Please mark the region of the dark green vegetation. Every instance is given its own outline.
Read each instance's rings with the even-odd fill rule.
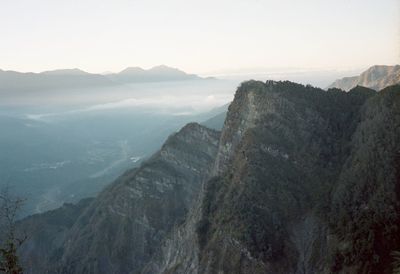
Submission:
[[[339,268],[343,266],[355,266],[358,272],[368,270],[389,272],[392,260],[391,253],[400,248],[400,111],[399,87],[392,86],[381,91],[379,96],[372,97],[361,110],[361,122],[354,133],[351,141],[352,149],[344,164],[336,187],[333,193],[330,220],[331,227],[340,241],[340,247],[336,252],[334,268]]]
[[[398,263],[397,255],[400,248],[400,209],[400,86],[387,87],[378,93],[363,87],[356,87],[349,92],[333,89],[326,91],[289,82],[269,82],[249,81],[240,86],[229,108],[219,141],[217,133],[195,124],[190,124],[168,140],[161,150],[138,169],[127,172],[107,188],[82,211],[62,241],[51,231],[46,236],[53,239],[45,256],[48,260],[44,265],[32,264],[28,267],[34,273],[42,273],[46,270],[58,270],[64,273],[324,273],[391,273]],[[34,239],[21,252],[24,264],[29,260],[29,252],[34,252],[38,241]],[[29,219],[41,226],[41,214]]]
[[[352,273],[391,273],[393,257],[389,254],[400,247],[399,189],[400,185],[400,87],[389,87],[377,94],[365,88],[358,87],[347,93],[337,90],[324,91],[287,82],[247,82],[240,87],[230,108],[221,139],[220,147],[235,145],[232,157],[220,157],[220,176],[206,184],[206,192],[203,204],[203,216],[197,231],[201,250],[200,263],[200,273],[211,268],[216,273],[221,270],[231,273],[289,273],[297,271],[301,273],[339,272]]]

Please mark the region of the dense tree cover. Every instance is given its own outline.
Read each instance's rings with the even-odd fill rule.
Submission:
[[[392,260],[391,252],[400,248],[400,126],[400,87],[393,86],[385,89],[366,103],[361,112],[361,122],[352,137],[351,145],[353,149],[345,163],[333,195],[332,212],[330,217],[331,225],[336,233],[342,246],[336,252],[334,269],[340,269],[348,265],[360,265],[357,269],[361,272],[389,270]]]
[[[252,265],[252,260],[243,255],[235,259],[231,248],[221,242],[238,242],[241,250],[247,250],[250,258],[266,264],[260,273],[268,272],[285,273],[297,268],[300,260],[304,260],[305,271],[339,271],[359,273],[375,273],[379,270],[390,274],[393,259],[390,253],[400,247],[398,228],[400,152],[400,115],[400,87],[391,87],[379,93],[359,86],[347,93],[337,89],[324,90],[288,82],[266,82],[250,81],[241,85],[230,108],[225,125],[231,125],[231,135],[239,128],[242,133],[240,141],[235,147],[230,162],[220,176],[207,183],[203,206],[203,216],[197,230],[201,249],[201,260],[209,267],[210,263],[216,269],[234,269],[244,265]],[[233,140],[223,132],[221,141],[229,144]],[[234,109],[247,104],[251,110]],[[251,126],[243,127],[247,123]]]
[[[77,217],[72,228],[63,228],[69,237],[49,243],[58,256],[52,263],[60,262],[65,247],[69,248],[69,260],[63,262],[65,271],[73,272],[74,263],[82,259],[80,273],[94,272],[106,269],[98,258],[110,259],[112,255],[118,261],[108,266],[126,267],[115,272],[125,273],[130,269],[139,270],[142,265],[135,268],[127,264],[137,263],[141,264],[155,254],[160,256],[149,273],[157,273],[159,264],[167,264],[168,273],[188,273],[193,270],[202,273],[391,273],[399,268],[398,252],[400,248],[399,234],[400,152],[400,87],[390,87],[378,93],[362,87],[357,87],[349,92],[333,89],[326,91],[289,82],[269,82],[249,81],[240,86],[229,109],[219,143],[216,132],[209,132],[193,124],[186,126],[184,132],[171,137],[160,151],[138,169],[124,174]],[[125,245],[133,234],[146,241],[136,241],[130,246]],[[144,251],[148,247],[152,249],[145,257],[131,254]],[[212,170],[215,177],[200,186]],[[177,194],[182,186],[189,187],[185,193]],[[170,246],[152,233],[160,233]],[[196,189],[188,184],[196,177]],[[93,247],[91,257],[85,249],[89,246]],[[199,191],[200,204],[193,202]],[[173,237],[164,229],[166,225],[170,227]],[[133,229],[131,224],[139,220],[140,224]],[[165,255],[158,254],[157,247]],[[99,251],[106,250],[104,257]]]

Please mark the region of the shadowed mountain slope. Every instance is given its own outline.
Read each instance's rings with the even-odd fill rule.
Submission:
[[[339,90],[325,91],[288,82],[263,82],[249,81],[240,86],[230,107],[221,137],[214,170],[215,177],[206,183],[199,203],[194,206],[187,220],[165,243],[160,252],[147,267],[143,273],[380,273],[391,273],[392,251],[400,249],[399,183],[400,87],[390,87],[378,93],[360,86],[347,93]]]
[[[219,133],[196,124],[188,124],[177,133],[171,136],[159,151],[148,160],[139,168],[126,172],[81,211],[79,216],[66,233],[62,233],[62,238],[48,230],[48,242],[41,242],[41,233],[35,230],[27,230],[27,234],[32,236],[24,246],[21,252],[26,273],[127,273],[140,270],[160,244],[162,240],[172,228],[182,222],[199,191],[203,180],[208,178],[217,148]],[[38,220],[36,226],[48,226],[42,222],[43,218],[41,213],[22,221],[24,229],[27,223],[31,224]],[[47,248],[47,252],[41,261],[32,261],[33,256],[38,248]]]
[[[169,138],[160,151],[138,169],[127,172],[85,207],[67,231],[62,233],[62,244],[49,244],[59,248],[48,253],[49,264],[40,264],[32,273],[56,272],[65,273],[297,273],[392,273],[392,252],[400,249],[400,86],[392,86],[378,92],[362,87],[357,87],[348,92],[335,89],[327,91],[290,82],[248,81],[239,87],[229,109],[220,137],[218,133],[195,124],[188,124],[177,134]],[[29,262],[29,252],[34,252],[37,242],[31,241],[22,251],[24,263]]]

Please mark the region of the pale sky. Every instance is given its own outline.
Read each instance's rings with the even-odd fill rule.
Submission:
[[[366,67],[376,64],[400,64],[400,0],[198,0],[0,0],[0,69],[27,71],[40,71],[61,68],[79,68],[91,72],[119,71],[128,66],[140,66],[146,68],[161,64],[177,67],[189,72],[203,74],[245,69],[286,67],[307,68],[349,68]]]

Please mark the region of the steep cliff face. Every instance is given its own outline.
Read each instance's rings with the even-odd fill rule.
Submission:
[[[137,169],[128,171],[107,188],[81,212],[79,216],[60,240],[59,249],[49,250],[47,256],[52,258],[51,262],[41,265],[28,263],[32,255],[40,244],[37,237],[28,243],[33,249],[23,249],[23,262],[27,272],[36,273],[44,273],[48,271],[52,273],[134,273],[140,270],[158,248],[162,240],[173,227],[183,222],[188,210],[192,205],[200,189],[201,183],[208,178],[217,149],[219,133],[196,124],[188,124],[179,132],[168,139],[159,152]]]
[[[339,90],[325,91],[288,82],[263,82],[249,81],[240,86],[229,109],[221,137],[212,179],[205,184],[198,203],[194,206],[186,221],[168,237],[161,250],[143,273],[330,273],[334,272],[351,273],[391,273],[391,251],[400,249],[398,230],[400,226],[398,213],[399,195],[399,122],[400,98],[399,87],[392,87],[378,94],[366,88],[358,87],[347,93]]]
[[[400,83],[400,65],[393,66],[389,66],[377,65],[370,68],[358,76],[351,77],[347,77],[337,80],[328,87],[331,88],[337,88],[345,90],[350,90],[358,85],[366,87],[371,88],[378,91],[386,87]]]
[[[80,207],[71,221],[61,227],[59,233],[47,230],[52,239],[49,252],[39,249],[46,260],[44,264],[30,259],[39,244],[37,235],[22,252],[25,265],[35,273],[55,272],[68,273],[192,273],[391,273],[392,252],[400,248],[400,86],[393,86],[378,92],[359,86],[347,92],[336,89],[326,91],[289,82],[269,82],[249,81],[240,86],[228,111],[221,135],[196,124],[190,124],[168,140],[159,152],[138,169],[127,172],[93,201]]]
[[[158,251],[153,256],[141,272],[143,274],[170,273],[180,274],[193,273],[199,273],[199,253],[200,253],[197,234],[197,228],[202,216],[201,211],[202,201],[204,197],[204,190],[202,190],[190,211],[184,223],[179,226],[174,228],[169,235],[165,238]]]
[[[316,211],[329,196],[329,191],[340,171],[341,164],[346,156],[346,144],[355,128],[353,121],[358,120],[358,111],[368,97],[374,95],[372,91],[361,88],[354,90],[347,94],[341,91],[332,91],[328,92],[287,82],[248,82],[240,87],[230,108],[220,142],[220,149],[217,155],[216,174],[220,176],[207,183],[202,209],[202,217],[197,231],[201,251],[199,273],[217,273],[222,270],[231,273],[289,273],[299,271],[300,266],[306,272],[315,271],[314,266],[300,260],[324,260],[311,255],[310,250],[313,244],[306,241],[317,241],[320,235],[309,230],[321,231],[326,229]],[[245,109],[237,111],[236,105]]]

